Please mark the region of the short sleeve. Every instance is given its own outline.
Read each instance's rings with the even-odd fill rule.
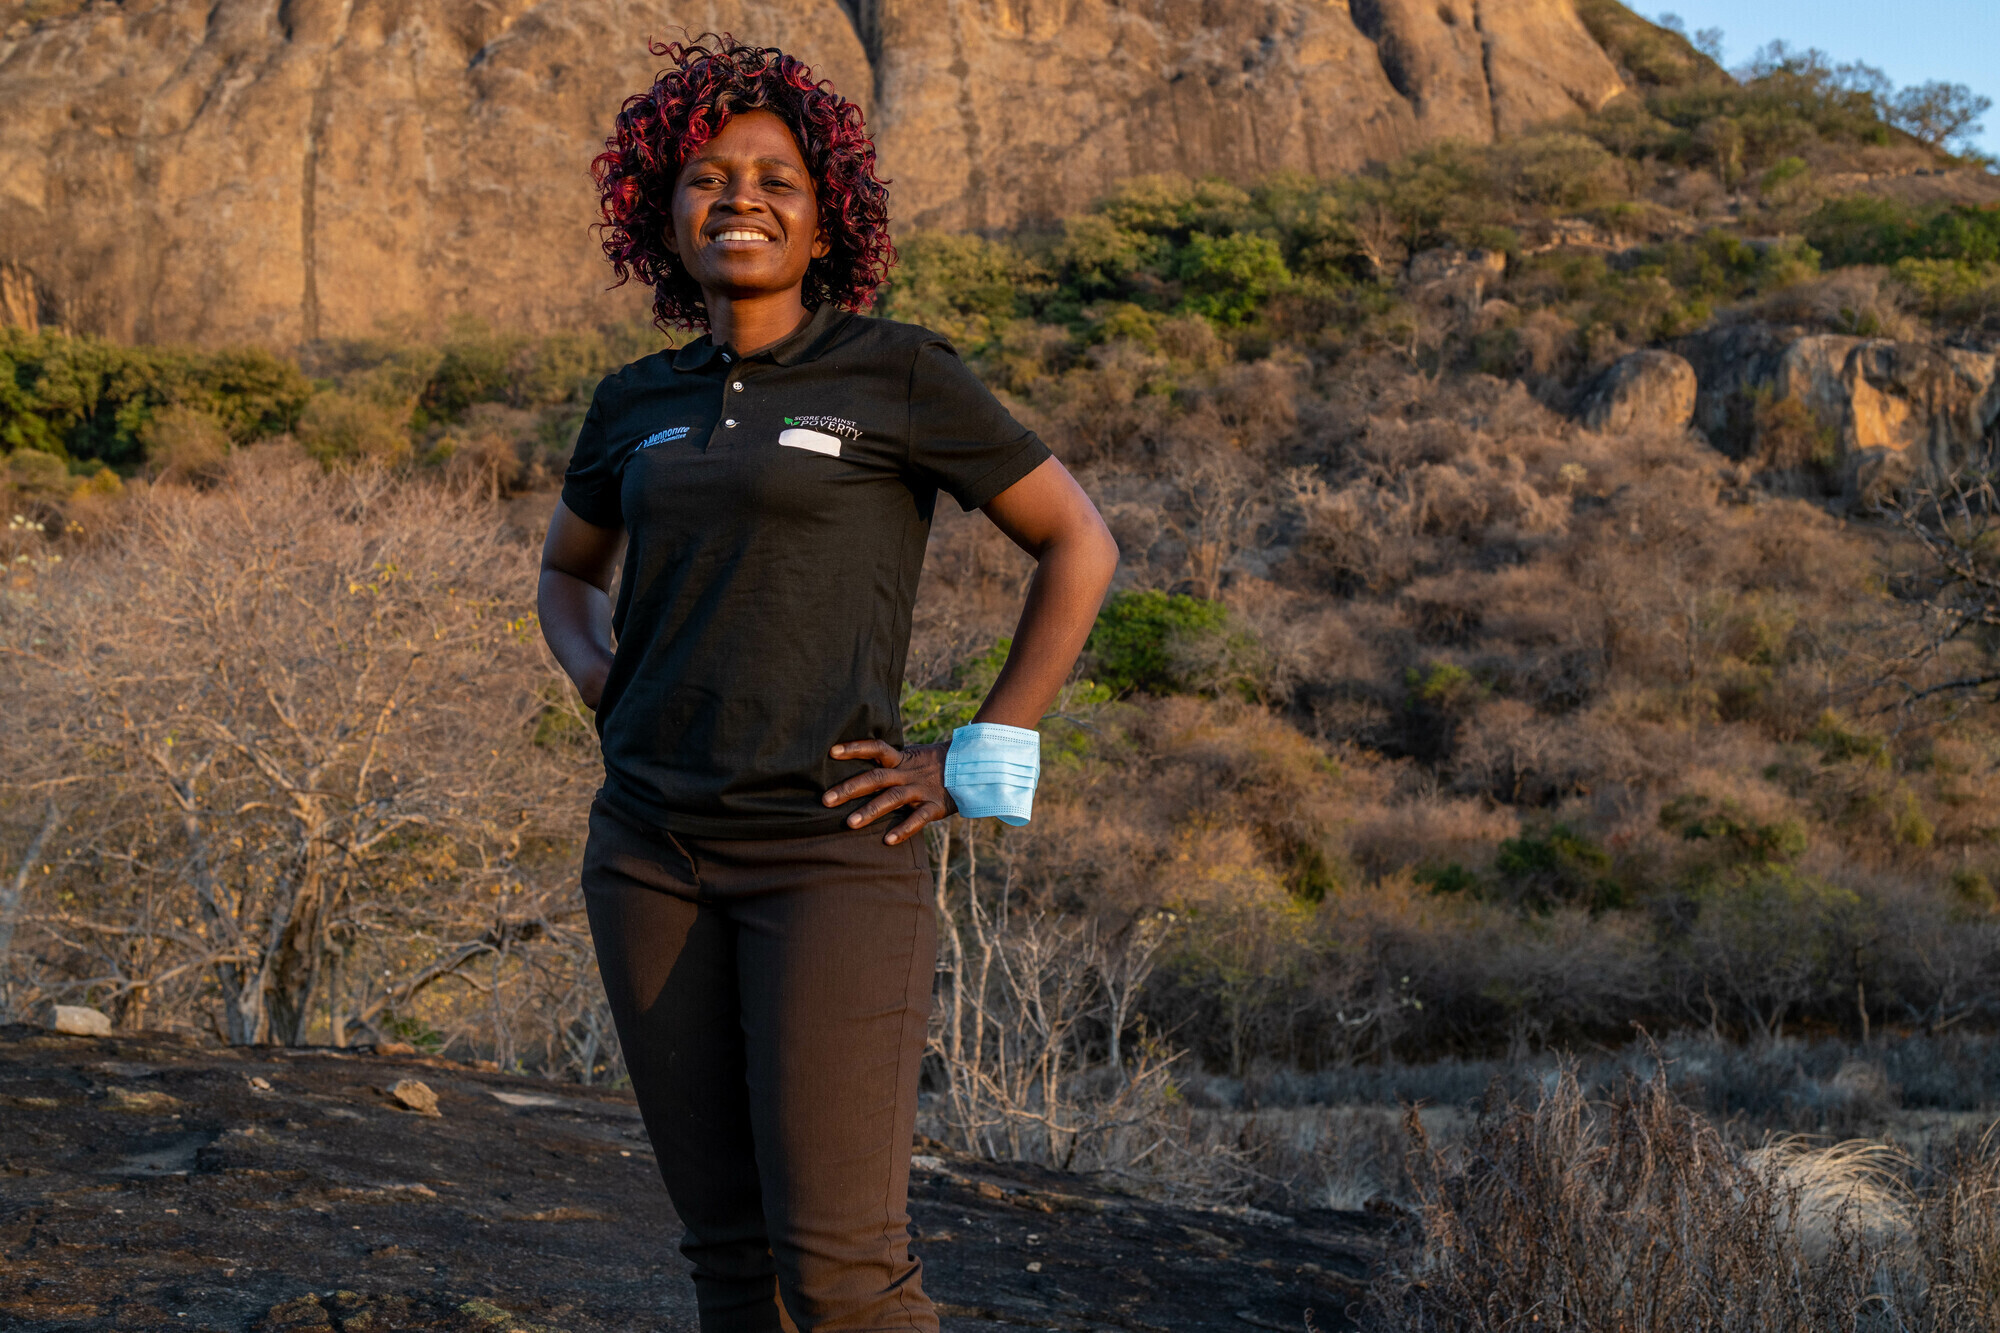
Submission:
[[[564,479],[561,501],[577,516],[598,527],[619,528],[623,526],[620,494],[622,459],[606,439],[603,424],[608,411],[606,404],[611,377],[599,383],[579,432]]]
[[[1052,456],[1036,435],[1019,424],[943,339],[929,339],[918,348],[911,371],[908,466],[921,478],[953,496],[966,511],[982,506]]]

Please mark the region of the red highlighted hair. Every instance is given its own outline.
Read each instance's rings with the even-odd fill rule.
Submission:
[[[745,46],[727,35],[706,34],[687,43],[649,43],[649,53],[671,61],[648,89],[624,101],[604,151],[591,163],[603,220],[598,229],[619,286],[632,279],[654,287],[654,322],[660,327],[706,328],[708,314],[699,288],[663,241],[671,226],[672,197],[679,169],[738,112],[770,110],[788,124],[814,184],[821,233],[831,246],[826,256],[811,262],[804,280],[803,302],[860,310],[870,304],[896,256],[888,234],[887,186],[875,173],[875,152],[859,108],[814,76],[807,65],[775,48]]]

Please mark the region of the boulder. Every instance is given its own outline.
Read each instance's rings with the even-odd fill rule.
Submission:
[[[407,1109],[427,1117],[439,1117],[437,1093],[421,1080],[406,1078],[397,1081],[389,1091],[391,1097]]]
[[[61,1034],[100,1037],[111,1036],[112,1024],[108,1016],[94,1007],[57,1005],[52,1007],[48,1024],[51,1030]]]
[[[1592,430],[1618,435],[1637,429],[1683,430],[1693,421],[1699,387],[1694,369],[1686,359],[1670,352],[1647,348],[1623,357],[1604,372],[1585,395],[1581,419]]]
[[[629,287],[607,297],[588,168],[621,98],[640,89],[660,62],[642,43],[710,28],[787,48],[865,106],[900,228],[998,229],[1074,213],[1121,178],[1164,171],[1248,181],[1286,170],[1322,175],[1352,169],[1445,137],[1482,142],[1612,100],[1626,85],[1567,0],[1147,0],[992,0],[943,6],[932,0],[712,0],[699,6],[613,0],[51,0],[0,14],[0,318],[133,340],[278,344],[372,333],[383,317],[469,314],[516,327],[547,328],[641,314],[646,293]]]

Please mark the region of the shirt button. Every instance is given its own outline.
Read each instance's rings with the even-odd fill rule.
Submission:
[[[744,389],[744,385],[741,381],[737,381],[732,384],[732,389],[737,392],[742,392]]]
[[[733,359],[730,353],[721,353],[721,359],[726,363],[730,363]]]
[[[738,422],[734,419],[727,419],[724,423],[726,427],[731,428],[737,427]]]

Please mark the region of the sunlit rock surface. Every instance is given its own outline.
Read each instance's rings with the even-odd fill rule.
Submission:
[[[1567,0],[1258,0],[1219,5],[1189,0],[850,0],[712,0],[701,4],[546,0],[0,0],[0,322],[53,324],[129,340],[272,343],[371,332],[381,318],[466,313],[537,328],[642,310],[640,292],[607,295],[586,168],[621,97],[641,87],[656,64],[642,42],[716,28],[795,51],[870,110],[901,227],[997,228],[1074,211],[1120,177],[1162,170],[1250,179],[1285,169],[1324,173],[1353,168],[1443,136],[1479,141],[1611,99],[1624,85]]]

